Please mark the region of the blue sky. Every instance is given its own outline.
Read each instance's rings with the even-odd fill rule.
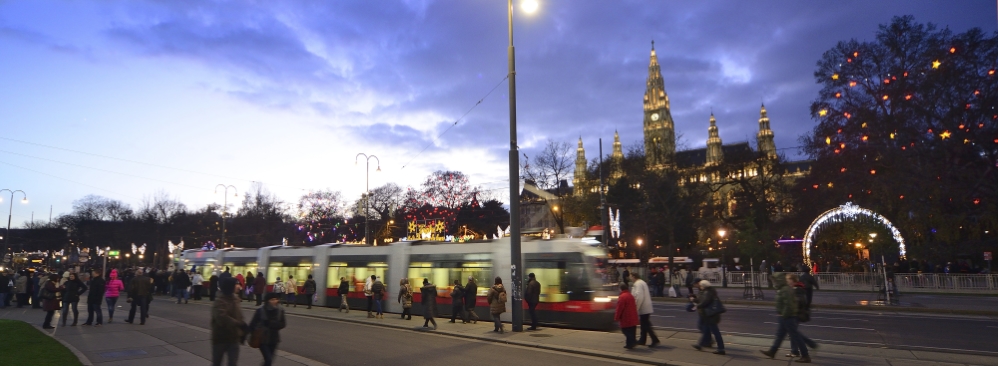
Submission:
[[[309,190],[334,189],[355,200],[364,189],[364,165],[353,165],[357,153],[375,154],[383,170],[370,176],[371,187],[390,182],[415,186],[435,169],[458,170],[470,175],[472,182],[503,193],[507,184],[508,113],[506,75],[506,2],[501,0],[405,1],[0,1],[0,187],[27,191],[29,204],[14,203],[13,227],[35,220],[70,212],[73,201],[91,193],[120,200],[138,208],[143,200],[163,192],[195,209],[223,199],[212,191],[217,183],[233,184],[242,195],[254,180],[290,203]],[[642,105],[651,39],[655,41],[678,132],[689,148],[703,146],[712,109],[724,142],[754,141],[760,103],[765,101],[778,148],[796,147],[798,137],[814,126],[807,109],[819,89],[812,75],[818,58],[840,40],[871,40],[878,25],[904,14],[960,32],[976,26],[990,33],[997,29],[995,1],[637,1],[541,0],[536,14],[515,14],[519,146],[529,156],[550,139],[572,143],[581,136],[592,159],[602,136],[607,154],[617,129],[625,146],[641,141]],[[485,96],[489,95],[453,128],[443,132]]]

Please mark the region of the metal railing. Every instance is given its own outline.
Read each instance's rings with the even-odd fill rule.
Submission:
[[[897,289],[900,293],[911,292],[934,292],[957,293],[990,294],[998,294],[998,274],[936,274],[899,273],[892,276],[893,280]],[[883,274],[878,272],[862,273],[822,273],[814,274],[821,289],[832,290],[873,291],[880,291],[883,285]],[[728,287],[742,287],[754,285],[764,288],[770,287],[770,281],[767,274],[754,273],[754,278],[747,272],[727,272]],[[718,286],[722,281],[720,272],[702,271],[696,274],[697,278],[706,279]]]

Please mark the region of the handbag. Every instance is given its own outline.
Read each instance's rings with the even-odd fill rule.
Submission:
[[[261,327],[257,327],[252,331],[249,342],[249,346],[253,348],[260,348],[263,341],[265,329]]]
[[[704,309],[704,313],[705,317],[711,317],[722,314],[722,313],[726,312],[726,308],[724,306],[721,302],[719,298],[715,298],[708,307]]]

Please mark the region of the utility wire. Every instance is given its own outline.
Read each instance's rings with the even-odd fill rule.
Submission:
[[[508,79],[508,75],[501,80],[484,96],[480,99],[459,118],[452,123],[448,128],[438,135],[437,140],[438,140],[452,128],[455,126],[473,110],[478,106],[498,88],[504,82]],[[434,145],[434,141],[432,141],[418,153],[416,154],[399,169],[403,169],[407,166],[430,147]]]
[[[200,190],[211,191],[205,187],[201,187],[175,182],[141,176],[132,174],[113,171],[104,169],[71,163],[45,158],[28,155],[4,150],[0,150],[0,153],[4,153],[52,162],[78,167],[116,174],[137,178],[150,180],[165,183],[178,185]]]
[[[135,200],[141,201],[141,199],[121,194],[117,191],[110,190],[98,187],[88,184],[42,172],[32,169],[20,166],[2,161],[0,161],[0,164],[3,164],[18,168],[47,176],[58,179],[85,186],[110,193],[119,196]]]

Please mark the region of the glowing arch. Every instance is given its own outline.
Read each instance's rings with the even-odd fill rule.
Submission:
[[[802,244],[804,263],[813,268],[810,253],[811,243],[817,231],[824,228],[828,224],[838,223],[847,220],[854,220],[859,216],[863,216],[868,217],[890,229],[894,240],[899,242],[900,256],[905,258],[906,252],[904,239],[896,228],[891,222],[881,215],[876,213],[871,210],[859,207],[848,201],[846,204],[826,211],[820,215],[811,223],[806,232]]]

